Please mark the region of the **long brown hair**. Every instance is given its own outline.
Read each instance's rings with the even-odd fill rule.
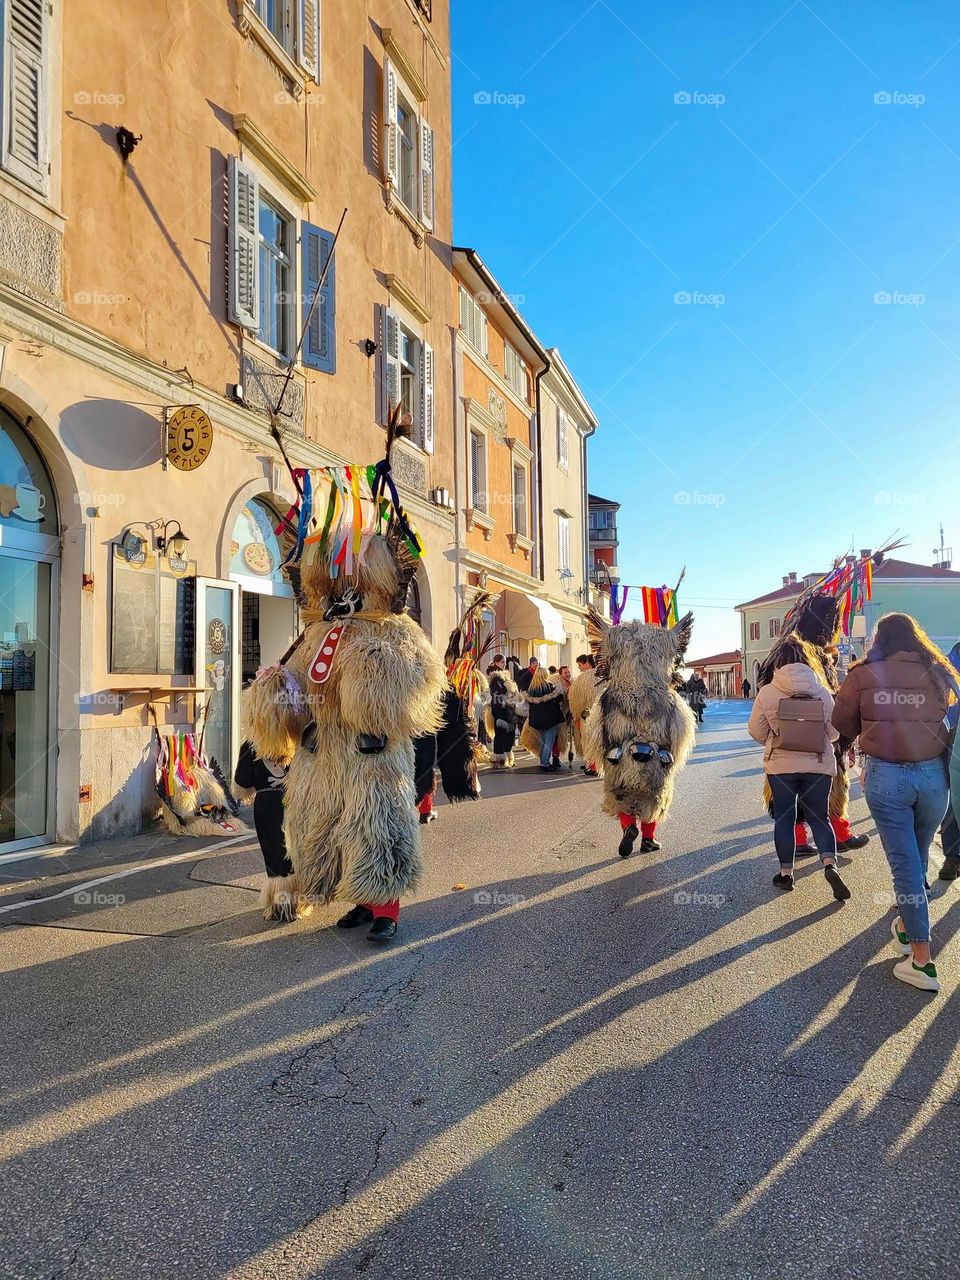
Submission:
[[[892,612],[881,617],[877,624],[872,644],[864,659],[868,663],[881,661],[899,653],[918,654],[930,678],[947,699],[958,694],[957,677],[952,666],[933,643],[917,620],[908,614]]]
[[[787,665],[796,664],[806,665],[812,669],[819,682],[829,689],[831,685],[816,648],[797,633],[792,631],[778,646],[775,657],[775,670]]]

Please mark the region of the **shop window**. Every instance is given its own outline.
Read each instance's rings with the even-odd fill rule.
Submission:
[[[235,522],[230,547],[229,576],[235,579],[252,578],[261,582],[271,581],[283,585],[284,579],[280,566],[283,558],[278,537],[274,531],[281,518],[266,503],[254,498],[242,508]]]

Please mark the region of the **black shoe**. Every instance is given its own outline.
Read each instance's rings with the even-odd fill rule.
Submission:
[[[834,898],[838,901],[850,900],[851,892],[834,866],[826,866],[824,869],[825,878],[832,888]]]
[[[792,891],[794,888],[794,876],[781,872],[773,877],[772,882],[774,886],[784,891]]]
[[[816,851],[815,848],[806,843],[805,843],[796,847],[796,857],[803,857],[815,855]]]
[[[640,852],[647,853],[658,851],[662,848],[661,844],[654,839],[649,837],[644,837],[641,842]]]
[[[386,916],[376,917],[366,936],[368,942],[374,944],[381,944],[391,941],[395,936],[398,930],[398,923]]]
[[[419,822],[421,825],[425,825],[437,820],[437,814],[433,811],[425,813],[421,813],[419,817]]]
[[[852,835],[846,840],[837,842],[837,852],[848,852],[852,850],[860,849],[868,844],[870,837],[864,834]]]
[[[550,769],[553,771],[560,771],[562,768],[562,763],[558,758],[554,758],[551,762]]]
[[[960,859],[950,857],[946,857],[939,872],[938,879],[945,881],[952,881],[960,878]]]
[[[622,838],[618,848],[619,856],[623,858],[629,857],[633,850],[634,844],[639,834],[639,829],[635,824],[631,824],[624,830]]]
[[[337,921],[337,927],[347,929],[370,923],[374,920],[373,912],[363,905],[358,904]]]

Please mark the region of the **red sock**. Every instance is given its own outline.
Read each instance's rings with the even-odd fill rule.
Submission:
[[[656,822],[642,822],[640,825],[642,839],[654,839],[656,830]]]
[[[364,906],[373,913],[375,917],[385,917],[398,923],[400,905],[398,900],[394,900],[386,903],[371,903],[359,904]]]
[[[635,825],[635,820],[632,814],[620,812],[618,816],[622,830],[625,830],[632,825]]]
[[[799,822],[795,824],[795,841],[798,848],[808,842],[807,831],[804,823]]]
[[[417,806],[418,811],[421,815],[431,813],[433,809],[433,796],[431,792],[422,799]]]
[[[849,840],[851,834],[849,820],[844,817],[831,817],[830,822],[834,832],[837,842],[843,842]]]

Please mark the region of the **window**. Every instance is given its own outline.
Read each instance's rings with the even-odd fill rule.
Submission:
[[[760,622],[751,622],[749,626],[749,636],[751,641],[760,641]]]
[[[306,366],[331,374],[336,372],[335,316],[335,258],[326,265],[333,246],[333,234],[309,223],[303,223],[301,229],[303,272],[303,322],[307,327],[300,358]],[[316,305],[311,314],[311,308],[325,265],[326,272]]]
[[[12,175],[36,190],[46,193],[49,183],[48,143],[49,0],[0,0],[0,34],[2,41],[0,68],[0,129],[0,164]]]
[[[293,337],[294,309],[292,305],[293,261],[296,227],[295,222],[270,200],[261,194],[258,203],[258,230],[259,256],[258,260],[259,320],[257,336],[262,342],[280,355],[291,356],[297,344]]]
[[[428,453],[434,452],[434,401],[435,361],[432,347],[394,312],[384,306],[380,311],[378,350],[381,356],[380,396],[381,402],[380,420],[385,425],[395,407],[400,404],[414,417],[414,441]]]
[[[302,70],[319,81],[320,51],[320,0],[241,0],[241,12],[245,3],[248,11],[252,12],[264,31],[288,57],[296,62]]]
[[[512,470],[513,524],[513,531],[521,536],[526,537],[528,533],[527,522],[527,471],[525,467],[519,464],[514,464]]]
[[[526,402],[529,394],[528,369],[525,363],[515,349],[509,342],[505,342],[504,372],[506,380],[513,390]]]
[[[570,551],[569,518],[565,516],[558,516],[558,543],[559,563],[561,575],[565,577],[570,574]]]
[[[474,510],[486,512],[487,508],[486,481],[486,442],[484,434],[478,430],[470,429],[470,483],[471,505]]]
[[[611,509],[595,509],[590,511],[589,520],[591,531],[600,536],[615,529],[615,512]]]
[[[557,455],[559,467],[565,472],[568,467],[568,421],[566,412],[562,406],[558,406],[557,425]],[[612,511],[604,514],[612,515]]]
[[[434,132],[418,110],[416,97],[404,82],[394,65],[388,57],[384,62],[383,147],[384,179],[391,191],[395,192],[405,209],[425,227],[432,230],[434,225]]]
[[[461,285],[459,289],[459,330],[475,348],[486,358],[488,357],[488,323],[486,315],[478,303]]]
[[[769,637],[774,638],[780,634],[781,624],[780,619],[776,618],[772,618],[769,622]]]

